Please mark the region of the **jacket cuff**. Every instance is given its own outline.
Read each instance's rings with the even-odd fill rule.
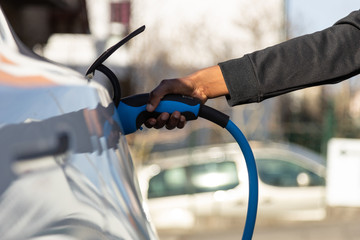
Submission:
[[[223,62],[219,63],[219,65],[226,83],[229,93],[226,97],[229,105],[232,106],[248,103],[261,101],[258,81],[255,73],[253,69],[251,61],[247,54],[244,57]]]

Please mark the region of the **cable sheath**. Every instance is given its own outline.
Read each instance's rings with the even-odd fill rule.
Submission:
[[[239,145],[244,156],[247,167],[248,172],[249,186],[249,193],[247,215],[245,225],[242,238],[244,240],[248,240],[252,239],[253,234],[256,220],[258,203],[258,176],[257,169],[254,156],[251,149],[249,144],[245,137],[239,128],[230,120],[229,121],[226,127],[225,127],[228,131],[235,139]]]

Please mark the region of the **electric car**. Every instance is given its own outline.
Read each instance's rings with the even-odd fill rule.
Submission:
[[[9,26],[0,7],[0,239],[157,239],[157,236],[145,212],[127,143],[119,121],[121,117],[114,106],[108,86],[97,81],[88,81],[80,74],[69,69],[41,58],[25,47],[18,39]]]
[[[154,153],[150,158],[150,162],[139,171],[140,184],[144,195],[148,200],[148,207],[157,230],[182,229],[192,229],[201,228],[212,223],[219,227],[228,227],[231,222],[243,226],[242,220],[246,215],[248,200],[248,177],[244,158],[237,143],[228,143],[209,146],[202,146],[191,149]],[[325,197],[325,170],[324,159],[314,153],[295,145],[272,143],[250,142],[256,160],[259,178],[259,203],[257,223],[273,223],[277,221],[298,221],[321,220],[326,216]]]

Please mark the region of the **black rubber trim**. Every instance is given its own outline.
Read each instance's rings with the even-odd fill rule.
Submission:
[[[145,30],[145,26],[141,26],[141,27],[132,32],[119,42],[114,45],[101,54],[95,61],[88,69],[85,75],[86,76],[90,74],[95,72],[95,71],[98,67],[100,65],[109,57],[119,48],[131,39]]]
[[[122,99],[121,98],[121,102],[122,102],[129,106],[135,107],[139,107],[144,105],[148,102],[149,98],[149,94],[147,93],[143,93],[145,94],[141,94],[129,96]]]
[[[229,116],[217,110],[205,105],[201,105],[199,112],[199,117],[201,117],[219,125],[220,126],[224,128],[226,127],[229,121]]]
[[[96,70],[100,71],[101,72],[107,76],[111,83],[114,91],[113,101],[116,107],[119,105],[121,98],[121,89],[119,81],[115,74],[107,67],[104,65],[102,64],[98,66]]]
[[[165,96],[160,100],[162,101],[166,100],[167,101],[181,102],[190,106],[195,106],[202,103],[199,99],[176,94],[170,94]],[[148,92],[143,94],[134,95],[121,99],[121,101],[130,106],[137,107],[145,105],[148,101],[150,96]]]
[[[146,122],[149,118],[156,118],[162,113],[158,112],[152,112],[142,111],[138,116],[136,120],[136,126],[138,130],[142,124]],[[193,112],[192,112],[186,111],[188,112],[181,112],[181,116],[182,115],[185,117],[186,121],[194,120],[198,118]]]

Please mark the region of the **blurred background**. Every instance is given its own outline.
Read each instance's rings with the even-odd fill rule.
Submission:
[[[25,45],[40,55],[84,73],[97,56],[138,27],[146,24],[146,31],[121,48],[107,60],[106,65],[115,72],[121,84],[123,96],[150,91],[163,79],[187,75],[196,70],[252,52],[301,35],[324,29],[351,12],[359,9],[357,0],[204,0],[0,0],[0,4],[13,28]],[[259,153],[258,163],[264,171],[263,185],[269,187],[270,197],[264,202],[275,202],[277,206],[269,210],[270,214],[259,220],[257,239],[286,236],[298,236],[302,239],[317,239],[325,237],[329,239],[354,239],[360,231],[351,225],[359,216],[360,197],[359,189],[360,167],[358,155],[360,130],[360,86],[358,76],[339,84],[309,88],[258,103],[230,108],[224,99],[209,100],[209,105],[230,115]],[[227,133],[211,123],[201,119],[187,125],[183,130],[145,130],[127,137],[138,170],[145,198],[149,197],[149,212],[162,212],[157,208],[167,202],[176,214],[172,217],[185,220],[161,227],[161,223],[172,221],[152,215],[161,220],[153,221],[163,239],[195,239],[218,237],[233,239],[238,238],[243,226],[241,214],[232,216],[219,209],[218,202],[223,202],[229,189],[244,197],[247,193],[243,187],[241,157],[232,157],[233,153],[225,154],[233,141]],[[195,152],[205,153],[211,144],[212,150],[206,160],[213,159],[213,163],[232,162],[237,170],[236,176],[228,183],[214,185],[198,191],[166,192],[166,187],[161,185],[169,178],[169,191],[185,183],[189,186],[189,172],[212,173],[219,170],[223,174],[232,174],[230,164],[205,166]],[[293,164],[295,182],[279,180],[271,182],[269,174],[285,176],[291,167],[283,167],[284,162]],[[303,203],[312,198],[308,205],[298,203],[291,207],[285,218],[279,220],[276,214],[291,201],[290,194]],[[205,213],[194,211],[200,208],[192,203],[202,204],[206,192],[206,199],[212,199],[211,212]],[[288,217],[296,210],[309,211],[306,217]],[[174,207],[170,201],[185,203],[190,205]],[[234,197],[240,205],[246,205],[246,200]],[[266,159],[273,161],[271,165],[260,162]],[[276,167],[275,160],[281,160],[282,166]],[[216,229],[209,237],[207,229]],[[315,206],[309,206],[311,201],[316,202]],[[169,156],[179,156],[171,161]]]

